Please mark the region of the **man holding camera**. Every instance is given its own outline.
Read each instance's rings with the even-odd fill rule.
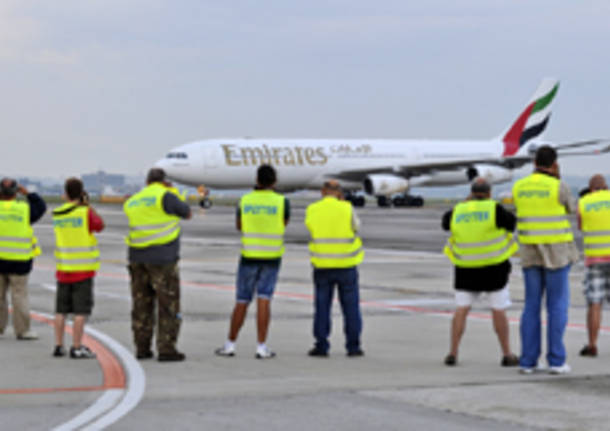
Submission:
[[[190,207],[167,181],[165,172],[159,168],[152,168],[148,173],[146,187],[125,202],[124,211],[129,221],[129,234],[125,241],[129,247],[128,256],[132,298],[132,325],[137,359],[150,359],[154,356],[151,349],[155,320],[155,305],[158,311],[158,327],[156,341],[159,361],[183,361],[185,357],[184,353],[177,351],[176,345],[182,319],[180,311],[180,286],[178,265],[180,245],[180,219],[191,219]]]
[[[37,334],[30,330],[30,319],[27,286],[28,275],[32,269],[33,258],[40,254],[31,225],[39,220],[44,214],[46,210],[46,204],[38,194],[29,192],[14,179],[4,178],[0,183],[0,336],[4,333],[8,320],[8,304],[6,300],[7,293],[10,289],[13,312],[13,327],[18,340],[33,340],[38,338]],[[16,200],[17,193],[26,197],[28,203]]]
[[[56,240],[55,258],[56,262],[56,276],[57,282],[55,328],[55,348],[52,356],[63,357],[66,353],[63,346],[64,331],[66,315],[70,313],[74,314],[73,336],[73,344],[70,350],[70,357],[74,359],[88,359],[97,357],[88,347],[82,344],[85,321],[91,313],[94,301],[93,292],[93,281],[96,271],[100,266],[99,258],[100,254],[94,232],[101,232],[104,228],[104,223],[100,216],[89,206],[88,199],[81,180],[76,178],[69,178],[65,183],[65,193],[64,197],[68,202],[53,211],[53,223]]]

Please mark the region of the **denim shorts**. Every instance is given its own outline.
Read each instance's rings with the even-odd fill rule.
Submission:
[[[271,299],[274,291],[278,276],[279,270],[279,265],[260,263],[248,263],[240,262],[238,270],[237,281],[237,289],[236,296],[237,302],[250,303],[255,293],[259,299]]]

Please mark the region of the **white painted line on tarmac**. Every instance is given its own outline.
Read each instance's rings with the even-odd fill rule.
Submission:
[[[90,326],[85,326],[85,332],[105,345],[121,362],[127,375],[126,390],[120,389],[108,389],[88,408],[69,421],[56,427],[52,431],[70,431],[82,427],[88,423],[83,430],[101,430],[117,421],[138,405],[144,394],[146,386],[146,379],[144,371],[130,351],[108,335]],[[36,313],[50,320],[55,319],[53,315],[37,312]]]
[[[93,328],[87,327],[86,331],[108,347],[112,351],[116,354],[121,361],[127,373],[127,389],[118,405],[117,405],[94,422],[89,424],[84,430],[101,430],[111,425],[119,420],[137,406],[143,397],[146,386],[146,377],[143,369],[131,352],[127,350],[124,346],[104,333]]]
[[[120,389],[111,389],[104,391],[103,395],[97,399],[95,403],[94,403],[80,414],[69,421],[53,429],[52,431],[68,431],[76,429],[94,420],[103,413],[113,408],[124,394],[124,390]]]

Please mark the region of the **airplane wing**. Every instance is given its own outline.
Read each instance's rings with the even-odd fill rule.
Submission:
[[[492,165],[509,169],[516,169],[532,162],[535,154],[535,147],[532,146],[528,154],[507,157],[485,158],[455,159],[444,161],[425,162],[394,166],[384,166],[375,168],[343,171],[328,176],[336,179],[356,182],[363,181],[369,174],[389,174],[407,178],[411,178],[440,171],[447,171],[465,169],[481,164]],[[610,152],[610,139],[595,139],[591,140],[554,145],[560,157],[592,155],[601,154]],[[588,150],[577,150],[592,146],[596,147]]]

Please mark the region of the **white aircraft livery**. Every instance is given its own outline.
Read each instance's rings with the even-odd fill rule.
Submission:
[[[319,189],[327,179],[337,179],[348,192],[348,197],[356,206],[364,205],[364,197],[353,193],[363,189],[367,194],[377,196],[379,205],[384,206],[390,202],[388,197],[395,196],[394,203],[423,205],[423,198],[408,196],[409,187],[460,185],[468,183],[478,176],[485,177],[490,183],[500,183],[512,180],[512,170],[530,162],[537,148],[542,145],[550,145],[556,148],[560,155],[592,155],[610,151],[609,141],[599,139],[561,144],[546,142],[541,139],[550,119],[551,107],[559,87],[557,79],[545,78],[525,108],[508,130],[496,138],[488,140],[391,140],[369,139],[210,139],[188,143],[173,149],[155,166],[163,168],[170,179],[184,184],[196,186],[201,184],[218,189],[239,189],[252,187],[258,166],[265,163],[273,165],[278,173],[277,190]]]

